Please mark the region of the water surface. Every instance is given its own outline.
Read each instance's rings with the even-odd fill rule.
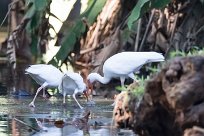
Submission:
[[[134,135],[131,130],[117,129],[112,126],[112,121],[113,107],[109,105],[113,104],[113,100],[101,98],[102,97],[94,97],[94,101],[96,102],[95,106],[87,106],[84,98],[78,98],[79,102],[85,109],[81,110],[76,103],[72,98],[66,98],[67,103],[66,106],[63,106],[62,101],[62,96],[53,96],[46,100],[40,95],[37,98],[35,103],[36,107],[32,108],[28,106],[32,100],[33,96],[21,96],[27,93],[22,93],[23,91],[19,89],[22,88],[27,89],[29,93],[36,90],[35,89],[29,90],[29,88],[32,88],[30,82],[25,82],[32,79],[29,77],[25,77],[24,72],[25,66],[20,67],[21,70],[17,70],[18,72],[17,77],[13,79],[13,77],[6,65],[0,64],[0,136],[132,136]],[[73,120],[81,119],[87,112],[91,112],[87,123],[84,125],[72,124]],[[24,76],[22,78],[18,77],[18,76]],[[58,123],[55,122],[62,122]]]
[[[96,102],[95,106],[87,106],[85,100],[81,98],[79,100],[84,108],[82,111],[71,98],[67,98],[67,105],[65,106],[62,105],[62,97],[51,97],[48,101],[39,96],[35,102],[36,107],[34,108],[29,107],[28,105],[33,98],[29,96],[23,96],[19,97],[15,96],[0,96],[0,135],[3,136],[11,135],[16,136],[26,136],[30,135],[37,136],[84,136],[82,135],[91,136],[114,136],[118,135],[125,136],[133,135],[132,131],[126,130],[119,130],[111,126],[112,120],[112,114],[113,106],[109,106],[114,102],[111,100],[99,98],[95,98],[94,101]],[[70,123],[75,119],[81,118],[89,111],[91,112],[87,125],[83,126],[76,126]],[[62,125],[55,125],[56,121],[62,121],[66,124]]]

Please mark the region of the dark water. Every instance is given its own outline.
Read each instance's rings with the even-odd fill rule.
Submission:
[[[15,136],[133,136],[132,131],[128,130],[117,129],[112,126],[112,114],[113,107],[109,105],[113,104],[113,100],[104,99],[99,97],[94,97],[94,101],[96,102],[95,106],[88,106],[83,98],[78,98],[80,103],[84,108],[82,111],[71,98],[67,98],[67,105],[65,106],[62,105],[62,96],[53,96],[46,100],[40,96],[38,96],[35,103],[36,107],[34,109],[28,106],[34,96],[26,96],[14,95],[12,88],[12,83],[8,83],[14,80],[9,80],[8,75],[8,69],[0,66],[1,69],[0,74],[0,136],[6,136],[10,135]],[[89,119],[87,125],[79,126],[69,123],[76,119],[81,118],[88,112],[90,112]],[[57,121],[63,122],[65,124],[56,124]]]

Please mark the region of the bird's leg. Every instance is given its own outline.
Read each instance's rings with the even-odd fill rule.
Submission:
[[[121,87],[124,87],[125,77],[120,77],[121,85]]]
[[[36,93],[33,99],[29,105],[31,107],[35,107],[34,103],[37,96],[40,91],[41,90],[47,86],[49,84],[45,83],[43,85],[38,88]]]
[[[74,99],[77,103],[80,108],[81,109],[82,109],[84,108],[80,105],[75,96],[77,94],[75,93],[72,95]]]
[[[66,96],[66,93],[64,91],[63,96],[63,106],[65,106],[66,98],[65,100]]]
[[[46,98],[45,92],[45,88],[43,88],[43,98]]]
[[[42,86],[38,88],[36,93],[33,99],[29,105],[31,107],[35,107],[34,103],[37,96],[40,91],[43,87],[44,86]]]

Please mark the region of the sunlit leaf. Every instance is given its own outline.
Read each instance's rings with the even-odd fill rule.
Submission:
[[[82,23],[81,18],[85,17],[90,25],[94,22],[97,16],[102,9],[106,1],[104,0],[97,1],[93,0],[90,0],[89,3],[87,10],[83,13],[80,17],[71,28],[67,30],[66,34],[63,40],[62,39],[61,47],[57,53],[51,60],[52,61],[48,62],[56,66],[60,65],[63,63],[59,64],[59,62],[63,62],[67,57],[70,52],[73,51],[74,47],[75,46],[81,46],[79,45],[75,45],[76,42],[85,31],[85,25]]]

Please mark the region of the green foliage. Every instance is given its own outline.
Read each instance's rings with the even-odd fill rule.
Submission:
[[[26,0],[27,9],[26,14],[25,13],[24,19],[30,19],[30,20],[26,26],[26,30],[32,39],[31,44],[31,51],[33,55],[37,56],[38,54],[38,49],[37,45],[39,41],[39,35],[38,30],[43,20],[43,17],[44,19],[47,12],[48,12],[51,1],[52,0]]]
[[[170,52],[170,58],[173,58],[177,56],[186,56],[186,53],[181,51],[174,51]]]
[[[145,85],[146,81],[149,79],[149,75],[147,78],[144,78],[143,75],[140,79],[139,77],[139,86],[133,89],[132,91],[135,96],[139,98],[141,98],[142,97],[144,93]]]
[[[160,68],[159,70],[158,68],[154,66],[152,67],[145,67],[150,71],[152,72],[150,73],[154,73],[159,72]]]
[[[169,58],[173,58],[179,56],[183,57],[190,56],[195,56],[199,55],[203,56],[204,54],[204,48],[200,49],[195,47],[195,48],[192,49],[187,53],[183,51],[174,51],[170,52],[170,54]]]
[[[128,28],[131,29],[132,29],[132,27],[133,23],[139,19],[143,14],[154,8],[162,8],[167,5],[170,1],[171,0],[138,0],[138,1],[131,13],[128,19]]]
[[[144,5],[149,3],[149,0],[138,0],[138,1],[131,14],[128,19],[128,23],[127,23],[130,30],[132,27],[133,22],[134,22],[139,19],[139,18],[141,15],[142,14],[145,12],[145,8],[146,6]]]
[[[80,39],[80,35],[81,37],[82,33],[84,33],[86,29],[85,26],[81,20],[84,16],[85,17],[87,21],[90,25],[93,24],[97,16],[102,9],[106,1],[104,0],[96,0],[98,1],[93,0],[89,0],[89,4],[87,9],[80,17],[75,23],[69,30],[67,30],[66,34],[62,41],[61,46],[61,47],[55,56],[51,59],[49,63],[54,65],[56,66],[60,66],[63,64],[58,62],[64,62],[64,61],[67,57],[72,50],[73,52],[74,46],[80,46],[75,44],[78,39]]]
[[[35,9],[38,11],[42,11],[46,9],[50,2],[49,0],[32,0],[34,3]]]
[[[115,89],[119,91],[123,91],[127,90],[127,85],[123,86],[124,87],[120,86],[116,86]]]
[[[141,98],[143,96],[144,92],[145,84],[148,79],[149,79],[149,76],[145,78],[142,76],[143,77],[138,78],[140,77],[137,77],[139,85],[140,86],[134,86],[136,87],[132,90],[130,90],[136,97]],[[128,87],[127,84],[125,87],[118,86],[117,85],[116,90],[122,91],[126,91]]]
[[[145,87],[146,81],[149,80],[149,76],[146,77],[142,76],[140,77],[136,75],[136,77],[135,77],[137,80],[139,84],[138,86],[134,86],[136,87],[134,88],[131,90],[130,90],[137,98],[141,98],[143,96]],[[151,74],[153,74],[159,72],[160,68],[159,70],[157,67],[147,67],[150,72],[151,70]],[[121,91],[127,91],[128,87],[128,85],[123,86],[125,87],[118,86],[117,85],[116,90]]]

